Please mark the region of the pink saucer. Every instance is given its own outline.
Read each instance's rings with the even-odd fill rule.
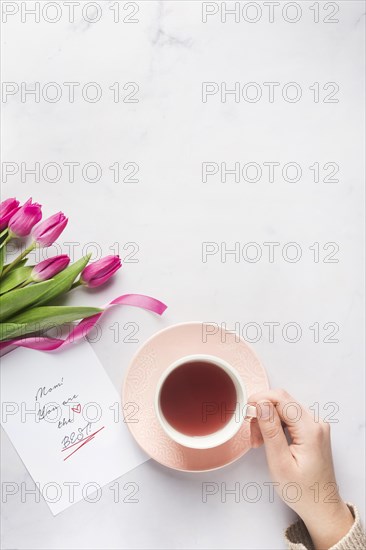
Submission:
[[[207,341],[203,343],[202,328],[204,323],[192,322],[171,326],[153,335],[134,356],[126,374],[122,398],[125,409],[125,421],[136,441],[149,456],[163,465],[173,469],[194,472],[213,470],[228,465],[241,457],[251,448],[250,441],[249,422],[244,422],[234,437],[227,442],[215,448],[202,450],[183,447],[168,437],[161,427],[155,414],[154,403],[156,385],[163,371],[178,359],[184,356],[196,354],[207,354],[219,357],[228,362],[232,367],[236,368],[244,383],[248,396],[256,392],[266,390],[269,386],[266,373],[259,360],[245,341],[232,333],[219,329],[216,334],[207,334]]]

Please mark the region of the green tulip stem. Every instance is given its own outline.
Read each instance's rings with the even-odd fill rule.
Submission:
[[[10,240],[11,239],[11,235],[8,234],[2,243],[1,242],[0,248],[1,248],[7,245],[7,244]]]
[[[22,284],[17,287],[18,288],[22,288],[30,284],[35,282],[33,278],[30,276],[29,278],[25,280]]]
[[[14,267],[26,256],[36,247],[36,241],[35,241],[31,243],[29,247],[28,247],[3,270],[3,276],[7,274]]]
[[[73,289],[83,285],[83,284],[80,280],[79,278],[79,280],[73,283],[70,289],[70,290],[74,290]]]

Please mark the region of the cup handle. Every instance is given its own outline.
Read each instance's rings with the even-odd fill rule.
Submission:
[[[257,418],[257,411],[255,406],[253,405],[247,405],[246,410],[245,420],[249,420],[249,421],[254,418]]]

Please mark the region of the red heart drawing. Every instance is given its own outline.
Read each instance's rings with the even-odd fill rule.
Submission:
[[[72,407],[72,411],[77,412],[75,413],[80,413],[81,411],[81,404],[79,403],[76,407]]]

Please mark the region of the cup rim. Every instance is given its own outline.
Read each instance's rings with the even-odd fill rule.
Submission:
[[[210,354],[191,354],[180,358],[175,361],[165,369],[158,381],[155,394],[154,404],[155,412],[161,427],[168,437],[177,443],[186,447],[194,449],[210,449],[216,447],[225,443],[233,437],[239,430],[244,420],[244,416],[243,412],[247,403],[247,395],[245,386],[238,373],[228,362],[221,358]],[[171,373],[182,365],[195,361],[199,361],[212,363],[226,372],[234,384],[236,392],[236,408],[239,404],[239,420],[236,419],[236,411],[227,424],[215,432],[206,435],[192,436],[183,433],[175,429],[166,419],[161,409],[160,398],[163,385],[166,380]]]

